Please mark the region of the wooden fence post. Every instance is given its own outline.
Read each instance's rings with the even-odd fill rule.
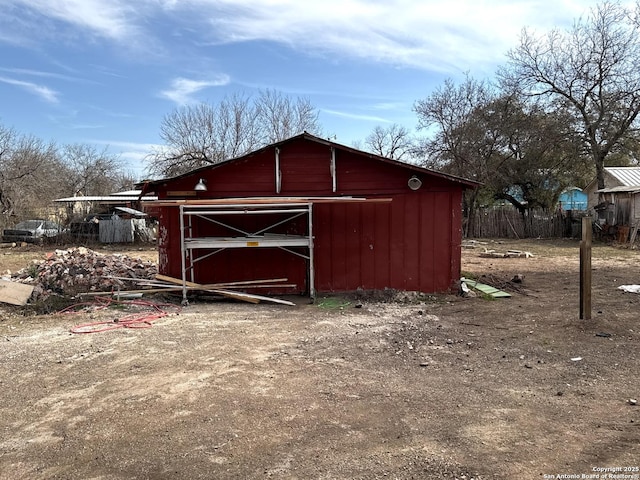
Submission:
[[[591,320],[591,300],[592,274],[591,261],[592,239],[592,224],[591,217],[582,217],[582,240],[580,243],[580,319]]]

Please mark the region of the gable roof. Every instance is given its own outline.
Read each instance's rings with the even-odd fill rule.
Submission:
[[[201,172],[217,168],[255,155],[272,148],[277,147],[300,140],[305,140],[329,146],[330,147],[355,154],[420,173],[424,173],[445,179],[457,183],[461,184],[466,188],[477,188],[481,183],[468,179],[440,172],[404,162],[391,159],[350,147],[303,132],[303,133],[278,142],[273,143],[238,157],[198,168],[173,177],[162,179],[144,181],[136,185],[136,187],[142,187],[146,193],[155,186],[169,181],[195,175]]]

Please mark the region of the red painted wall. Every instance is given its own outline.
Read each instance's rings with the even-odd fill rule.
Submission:
[[[336,196],[347,195],[371,198],[391,198],[392,202],[376,203],[318,203],[313,206],[313,230],[315,241],[316,288],[318,292],[352,291],[358,288],[371,289],[389,288],[430,292],[448,291],[460,277],[461,199],[464,184],[418,169],[413,169],[348,149],[336,149],[337,191],[332,192],[331,146],[304,138],[296,138],[280,145],[281,194],[276,194],[275,157],[274,147],[267,148],[245,157],[157,185],[159,198],[166,198],[170,191],[192,190],[198,178],[204,178],[209,189],[200,198],[322,196]],[[195,280],[201,283],[284,277],[298,285],[297,291],[304,292],[308,290],[305,260],[277,249],[244,248],[226,250],[196,264]],[[160,272],[181,278],[181,266],[178,207],[162,207],[160,215]],[[276,229],[280,233],[306,233],[306,219]],[[227,235],[214,226],[198,223],[195,227],[201,235]],[[416,174],[424,184],[414,192],[407,187],[407,180]],[[257,228],[263,219],[242,219],[244,228]]]

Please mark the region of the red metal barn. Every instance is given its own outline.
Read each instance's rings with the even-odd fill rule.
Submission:
[[[477,183],[360,151],[304,133],[237,158],[172,178],[148,182],[143,185],[145,193],[155,192],[159,198],[155,205],[159,220],[159,270],[161,274],[203,284],[264,279],[287,278],[295,286],[271,293],[299,293],[332,292],[390,288],[409,291],[444,292],[453,288],[460,276],[461,232],[461,200],[463,189],[476,187]]]

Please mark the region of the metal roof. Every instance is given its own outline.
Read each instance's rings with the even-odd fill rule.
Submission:
[[[640,192],[640,185],[633,185],[631,186],[621,186],[613,187],[597,190],[596,189],[596,193],[631,193],[635,194]]]
[[[69,203],[74,202],[83,202],[81,201],[90,202],[88,201],[107,203],[116,203],[142,201],[153,201],[157,200],[157,196],[141,196],[109,195],[111,196],[84,196],[70,197],[55,199],[54,202],[65,202]]]
[[[640,167],[605,167],[605,171],[612,175],[622,186],[640,186]]]

